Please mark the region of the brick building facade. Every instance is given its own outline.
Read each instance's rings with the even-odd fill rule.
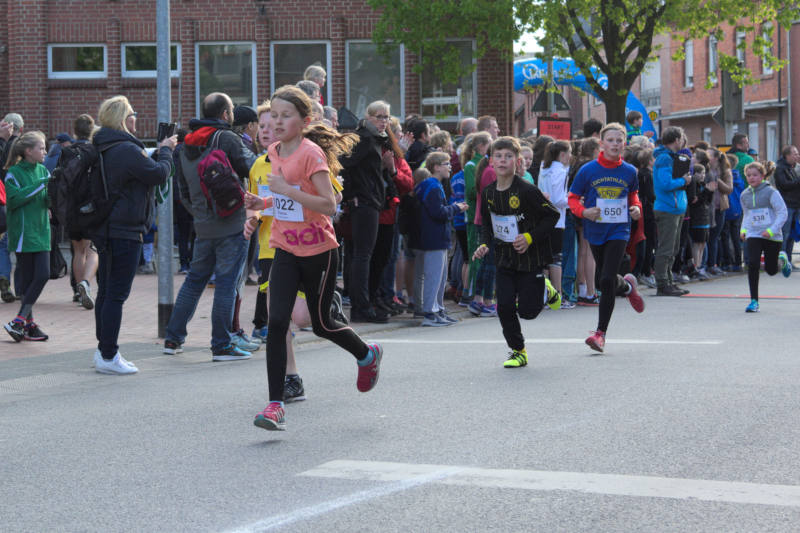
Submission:
[[[412,71],[419,59],[399,46],[387,64],[378,60],[369,39],[379,16],[360,0],[288,0],[280,3],[261,0],[171,0],[171,40],[173,48],[172,118],[183,125],[198,114],[199,102],[205,93],[220,89],[233,94],[235,102],[255,105],[267,98],[278,85],[299,80],[305,67],[318,61],[328,72],[328,83],[322,94],[336,108],[347,105],[357,113],[370,101],[381,98],[391,101],[393,115],[421,112],[452,128],[456,114],[448,107],[421,106],[424,98],[455,95],[455,86],[444,86],[431,76]],[[126,94],[139,114],[138,134],[142,139],[156,136],[156,79],[150,67],[156,41],[155,0],[0,0],[0,71],[8,73],[0,79],[0,112],[22,113],[28,129],[41,129],[50,137],[61,131],[71,132],[72,119],[83,112],[95,115],[100,101],[115,94]],[[461,79],[463,115],[494,115],[505,132],[511,125],[512,64],[493,51],[478,60],[475,74]],[[463,40],[453,43],[463,50],[464,61],[474,61],[473,41]]]

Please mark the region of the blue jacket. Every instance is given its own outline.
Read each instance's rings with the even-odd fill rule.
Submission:
[[[455,205],[448,205],[446,199],[443,188],[436,178],[432,177],[421,182],[415,186],[414,193],[421,201],[419,250],[441,250],[448,249],[451,241],[450,236],[451,231],[449,222],[459,210]]]
[[[687,207],[686,182],[682,177],[673,178],[673,152],[664,146],[659,146],[654,152],[655,161],[653,173],[653,180],[655,196],[654,210],[668,213],[681,215],[685,213]]]

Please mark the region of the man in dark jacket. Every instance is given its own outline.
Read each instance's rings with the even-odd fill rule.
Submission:
[[[797,147],[788,144],[782,150],[781,157],[776,163],[776,168],[774,176],[776,187],[780,193],[787,207],[788,216],[782,231],[784,238],[783,248],[791,262],[794,240],[791,235],[791,230],[795,220],[800,214],[800,177],[794,168],[800,161],[800,154]]]
[[[352,237],[349,241],[350,246],[346,246],[346,259],[349,263],[349,279],[347,287],[351,302],[351,321],[385,323],[389,318],[385,312],[375,309],[370,303],[368,286],[370,262],[376,241],[379,221],[379,214],[386,202],[386,179],[382,155],[382,145],[386,137],[369,119],[360,120],[356,133],[361,138],[349,156],[342,157],[343,198],[351,220]],[[385,120],[381,126],[386,127]]]
[[[187,134],[176,167],[176,180],[181,202],[193,216],[196,238],[190,270],[179,292],[166,331],[163,353],[172,354],[179,353],[187,334],[186,327],[211,276],[215,275],[215,289],[211,320],[212,326],[211,347],[214,361],[240,360],[249,358],[258,345],[241,335],[232,334],[231,329],[236,295],[246,258],[248,244],[243,235],[246,213],[243,205],[234,213],[224,217],[218,215],[207,200],[200,183],[198,165],[211,150],[218,149],[224,152],[237,176],[242,180],[246,179],[256,157],[244,144],[241,137],[231,130],[234,117],[234,106],[229,96],[222,93],[212,93],[205,98],[202,106],[203,118],[190,120],[189,127],[191,132]]]

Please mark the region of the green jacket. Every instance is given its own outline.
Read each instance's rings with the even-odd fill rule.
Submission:
[[[7,203],[8,246],[10,251],[19,252],[31,252],[50,251],[51,233],[48,212],[47,182],[50,177],[48,170],[41,164],[32,164],[24,160],[8,169],[5,179]]]
[[[746,181],[745,177],[744,168],[750,163],[754,161],[753,157],[743,152],[736,151],[734,152],[730,152],[738,158],[738,163],[735,168],[739,171],[741,178]]]
[[[476,152],[471,161],[467,162],[463,170],[464,171],[465,193],[465,199],[468,206],[466,221],[470,224],[474,222],[476,210],[477,196],[477,187],[475,174],[478,163],[485,157]]]

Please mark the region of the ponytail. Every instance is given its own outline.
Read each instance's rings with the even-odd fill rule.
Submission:
[[[302,135],[306,138],[320,147],[326,156],[327,165],[332,175],[338,175],[342,168],[338,157],[349,154],[359,141],[359,137],[357,134],[349,133],[342,134],[323,124],[313,124],[303,130]]]
[[[26,149],[35,148],[38,142],[43,142],[46,146],[46,139],[43,133],[39,131],[30,131],[23,134],[15,140],[10,149],[9,154],[4,167],[4,171],[6,171],[13,166],[20,162],[24,157],[24,153]]]

